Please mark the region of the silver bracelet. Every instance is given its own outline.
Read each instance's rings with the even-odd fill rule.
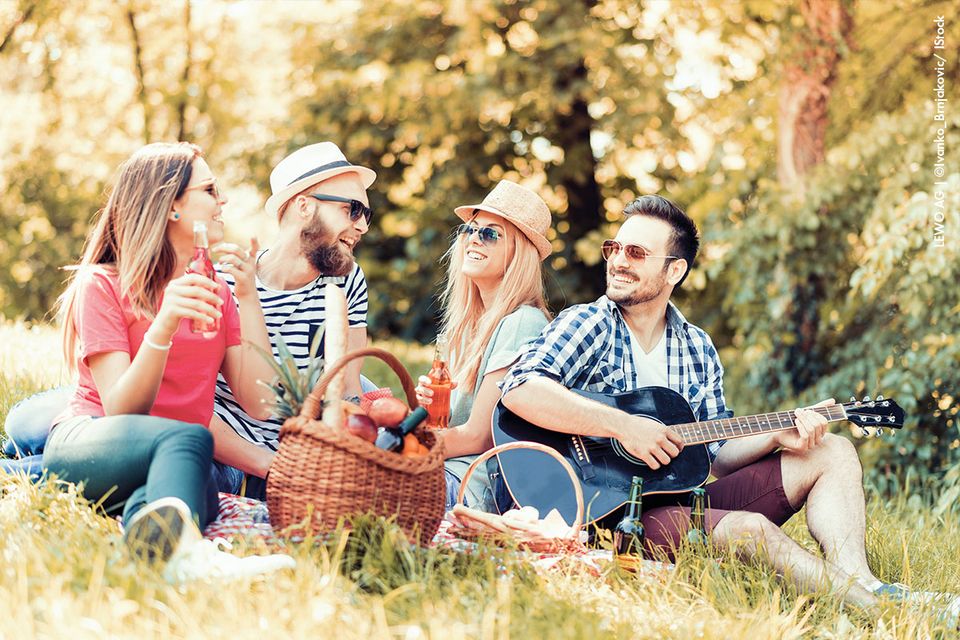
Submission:
[[[165,346],[157,344],[150,340],[146,333],[145,333],[142,340],[143,344],[153,349],[160,351],[169,351],[172,345],[172,340]]]

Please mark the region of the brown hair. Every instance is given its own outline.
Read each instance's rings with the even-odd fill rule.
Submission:
[[[58,313],[62,319],[62,349],[67,366],[75,370],[77,341],[76,312],[79,277],[95,269],[106,269],[119,276],[121,295],[127,297],[136,312],[143,317],[153,318],[159,307],[164,288],[173,275],[177,257],[166,235],[167,217],[175,200],[183,195],[191,178],[193,161],[202,155],[201,149],[192,143],[175,143],[154,143],[143,147],[121,165],[105,207],[100,211],[86,242],[82,258],[78,264],[68,268],[74,272],[66,289],[58,301]]]

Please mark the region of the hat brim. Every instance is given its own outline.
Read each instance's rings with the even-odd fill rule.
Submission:
[[[293,183],[282,190],[270,196],[266,202],[264,208],[271,216],[276,216],[280,207],[296,194],[313,185],[341,174],[350,173],[355,173],[359,175],[365,189],[370,187],[376,178],[376,173],[372,170],[365,167],[352,165],[343,167],[338,167],[314,174],[308,177]]]
[[[545,260],[552,252],[552,246],[549,240],[528,225],[504,214],[504,213],[492,207],[482,204],[475,205],[459,206],[454,209],[454,213],[465,222],[469,222],[474,216],[476,211],[483,211],[497,216],[510,223],[522,232],[534,245],[540,257],[541,261]]]

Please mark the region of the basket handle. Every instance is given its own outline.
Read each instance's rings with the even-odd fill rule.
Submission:
[[[331,365],[327,367],[304,402],[300,412],[300,417],[312,420],[318,418],[324,395],[331,381],[340,372],[353,360],[369,356],[375,357],[383,361],[397,374],[407,398],[408,406],[412,409],[416,409],[419,405],[416,395],[415,386],[411,377],[400,361],[384,349],[373,347],[368,347],[350,352]]]
[[[571,526],[578,532],[582,529],[584,514],[584,502],[581,484],[571,465],[553,449],[539,443],[527,441],[517,441],[502,444],[494,447],[481,454],[468,468],[461,482],[456,502],[462,505],[469,479],[478,467],[493,456],[503,452],[519,449],[528,449],[538,451],[547,454],[559,462],[567,473],[572,483],[577,501],[577,510],[575,521]]]

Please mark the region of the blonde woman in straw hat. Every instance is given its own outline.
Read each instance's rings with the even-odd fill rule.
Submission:
[[[449,338],[451,367],[457,385],[451,404],[450,429],[442,432],[447,451],[448,507],[455,500],[463,474],[476,455],[492,447],[490,427],[493,410],[500,396],[498,385],[527,342],[537,337],[550,319],[543,286],[542,262],[552,251],[546,235],[551,223],[551,214],[545,202],[534,192],[509,180],[500,181],[480,204],[457,207],[454,212],[463,221],[447,254],[448,263],[447,284],[440,298],[443,309],[442,333]],[[474,473],[467,491],[467,504],[490,511],[495,509],[489,478],[480,473]],[[426,386],[430,379],[420,377],[417,391],[420,404],[430,404],[433,391]]]

